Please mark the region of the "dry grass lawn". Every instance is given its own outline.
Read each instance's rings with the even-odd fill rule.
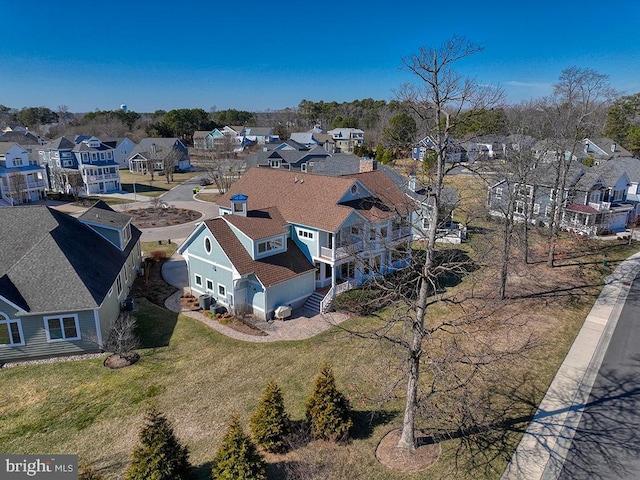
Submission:
[[[174,424],[178,437],[189,447],[198,478],[207,478],[210,464],[230,416],[236,412],[245,423],[256,406],[266,380],[273,377],[283,390],[285,403],[293,419],[300,422],[304,416],[304,405],[321,362],[331,360],[339,388],[350,398],[355,416],[354,440],[342,447],[321,442],[303,443],[287,455],[268,455],[269,478],[342,479],[460,479],[497,478],[518,438],[518,433],[506,433],[504,452],[491,460],[478,459],[477,443],[468,438],[453,438],[442,442],[440,459],[430,470],[416,474],[393,473],[375,459],[375,448],[387,432],[400,425],[404,386],[395,357],[386,344],[355,337],[336,327],[314,338],[295,342],[251,344],[229,339],[194,320],[169,312],[143,299],[139,303],[138,319],[145,345],[140,362],[122,370],[108,370],[99,359],[18,367],[0,370],[0,451],[7,453],[79,453],[81,460],[95,466],[110,478],[119,478],[128,464],[145,409],[154,402]],[[525,401],[512,411],[530,414],[557,369],[602,285],[602,277],[638,248],[621,242],[597,243],[566,238],[560,246],[559,266],[550,270],[544,264],[544,244],[538,243],[532,253],[533,265],[513,261],[508,301],[497,300],[496,250],[499,236],[496,224],[483,223],[484,233],[472,236],[467,248],[480,253],[482,268],[446,294],[451,299],[466,299],[462,304],[450,304],[429,310],[431,316],[481,314],[497,339],[508,344],[530,333],[540,341],[536,349],[518,360],[492,367],[486,377],[496,381],[527,377]],[[421,426],[435,433],[454,427],[459,412],[454,403],[435,406],[450,417],[437,419],[427,414]],[[352,331],[367,328],[379,320],[371,318],[355,318],[343,324]],[[465,341],[468,346],[481,339],[469,331]],[[609,265],[602,265],[602,252],[607,250]],[[488,393],[500,385],[485,384]],[[425,383],[432,378],[428,372],[424,374]]]

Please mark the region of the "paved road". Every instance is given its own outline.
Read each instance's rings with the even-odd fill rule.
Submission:
[[[612,479],[640,479],[640,275],[634,281],[612,336],[579,424],[559,479],[564,480],[587,479],[601,480]]]
[[[188,201],[193,201],[193,188],[200,187],[200,180],[205,174],[195,176],[176,186],[162,195],[162,200],[170,203]]]

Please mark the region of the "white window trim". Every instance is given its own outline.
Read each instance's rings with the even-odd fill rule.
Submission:
[[[52,343],[65,341],[80,340],[81,338],[78,316],[77,314],[69,314],[71,315],[66,315],[46,316],[43,318],[47,340],[48,343]],[[61,325],[63,338],[57,339],[51,339],[48,320],[55,319],[59,320]],[[73,318],[75,323],[76,333],[77,331],[77,337],[64,337],[64,326],[62,320],[64,318],[69,318],[67,317]]]
[[[227,290],[226,285],[219,283],[218,282],[217,295],[219,298],[223,298],[226,302],[226,298]],[[221,293],[221,288],[224,291],[222,292]]]
[[[0,313],[0,325],[5,324],[7,325],[9,335],[11,338],[11,332],[10,323],[16,323],[18,327],[18,331],[20,338],[21,342],[17,343],[0,344],[0,348],[21,346],[25,345],[24,336],[20,319],[12,319],[8,317],[2,313]]]
[[[198,274],[194,274],[194,281],[196,285],[201,287],[203,286],[202,277],[202,276]]]
[[[210,292],[214,292],[215,282],[212,280],[208,278],[205,278],[205,290]],[[209,284],[211,284],[211,288],[209,288]]]
[[[211,254],[212,250],[212,244],[211,239],[207,236],[205,236],[203,240],[203,246],[205,251],[208,255]],[[209,248],[207,248],[207,243],[208,241]]]

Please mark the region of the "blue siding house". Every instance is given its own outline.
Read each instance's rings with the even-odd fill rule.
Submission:
[[[397,252],[408,252],[412,236],[410,218],[417,205],[381,171],[335,177],[255,167],[249,170],[231,189],[221,202],[220,216],[199,225],[177,250],[186,260],[189,272],[189,283],[194,294],[211,294],[214,299],[236,313],[250,312],[262,318],[272,318],[278,306],[301,307],[313,296],[320,299],[320,310],[324,310],[336,294],[360,284],[375,275],[389,272],[407,262],[406,253],[400,258]]]

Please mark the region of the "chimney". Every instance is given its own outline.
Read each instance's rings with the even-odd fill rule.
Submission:
[[[362,173],[374,171],[376,168],[376,160],[372,159],[365,157],[366,158],[361,158],[359,164],[359,173]]]

